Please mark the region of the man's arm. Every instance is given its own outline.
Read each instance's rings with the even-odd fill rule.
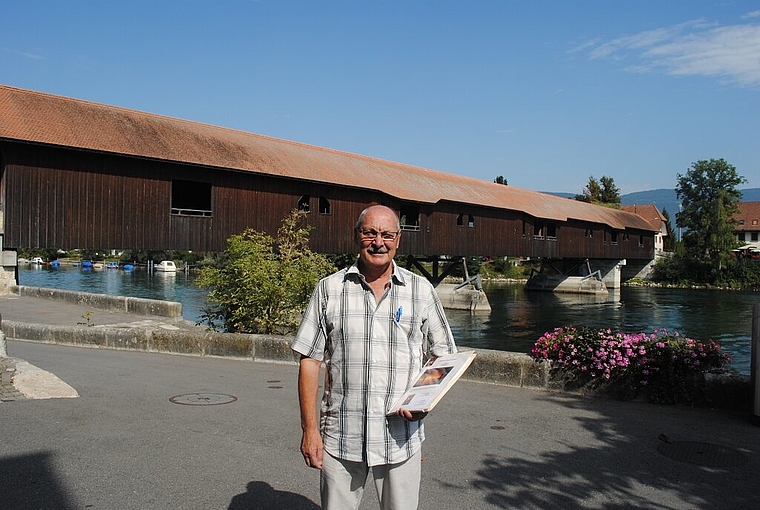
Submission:
[[[318,392],[321,361],[302,355],[299,364],[298,389],[302,432],[301,451],[307,466],[318,469],[322,469],[323,449],[323,444],[318,424],[317,413]]]

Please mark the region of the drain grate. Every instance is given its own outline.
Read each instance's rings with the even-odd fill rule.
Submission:
[[[170,402],[183,405],[192,405],[199,406],[218,405],[232,403],[238,399],[234,396],[225,394],[213,393],[191,393],[174,396],[170,398]]]
[[[726,467],[744,464],[748,461],[747,457],[738,451],[720,445],[700,442],[680,441],[673,441],[671,442],[663,442],[658,447],[658,452],[667,457],[677,461],[710,467]]]

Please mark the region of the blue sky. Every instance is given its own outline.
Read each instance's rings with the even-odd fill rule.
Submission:
[[[488,180],[502,174],[512,186],[541,191],[580,193],[590,177],[611,176],[623,193],[676,186],[677,173],[684,174],[695,160],[724,158],[749,180],[743,187],[760,187],[760,1],[648,0],[350,1],[346,0],[112,1],[4,1],[0,37],[0,83],[252,132]]]

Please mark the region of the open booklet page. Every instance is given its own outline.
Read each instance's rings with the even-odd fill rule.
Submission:
[[[447,354],[431,360],[425,365],[414,383],[386,414],[396,414],[400,407],[413,412],[427,412],[433,409],[438,402],[468,368],[476,354],[475,350],[451,354]]]

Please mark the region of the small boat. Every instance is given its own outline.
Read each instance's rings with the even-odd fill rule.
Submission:
[[[126,272],[130,272],[134,271],[135,267],[133,264],[126,264],[123,266],[123,270]]]
[[[174,262],[170,260],[162,260],[159,264],[155,265],[154,270],[158,272],[176,272],[177,270],[176,266]]]
[[[53,269],[59,269],[60,267],[60,261],[56,259],[50,262],[50,268]]]
[[[30,262],[30,264],[35,265],[43,265],[44,263],[43,259],[40,257],[33,257]]]
[[[118,262],[116,262],[110,261],[112,262],[107,262],[106,267],[106,269],[119,269],[119,265]]]
[[[100,262],[96,262],[92,264],[92,269],[98,271],[102,270],[104,268],[104,264]]]
[[[85,260],[81,262],[81,267],[84,269],[92,269],[93,267],[93,263],[91,262],[93,261]]]

